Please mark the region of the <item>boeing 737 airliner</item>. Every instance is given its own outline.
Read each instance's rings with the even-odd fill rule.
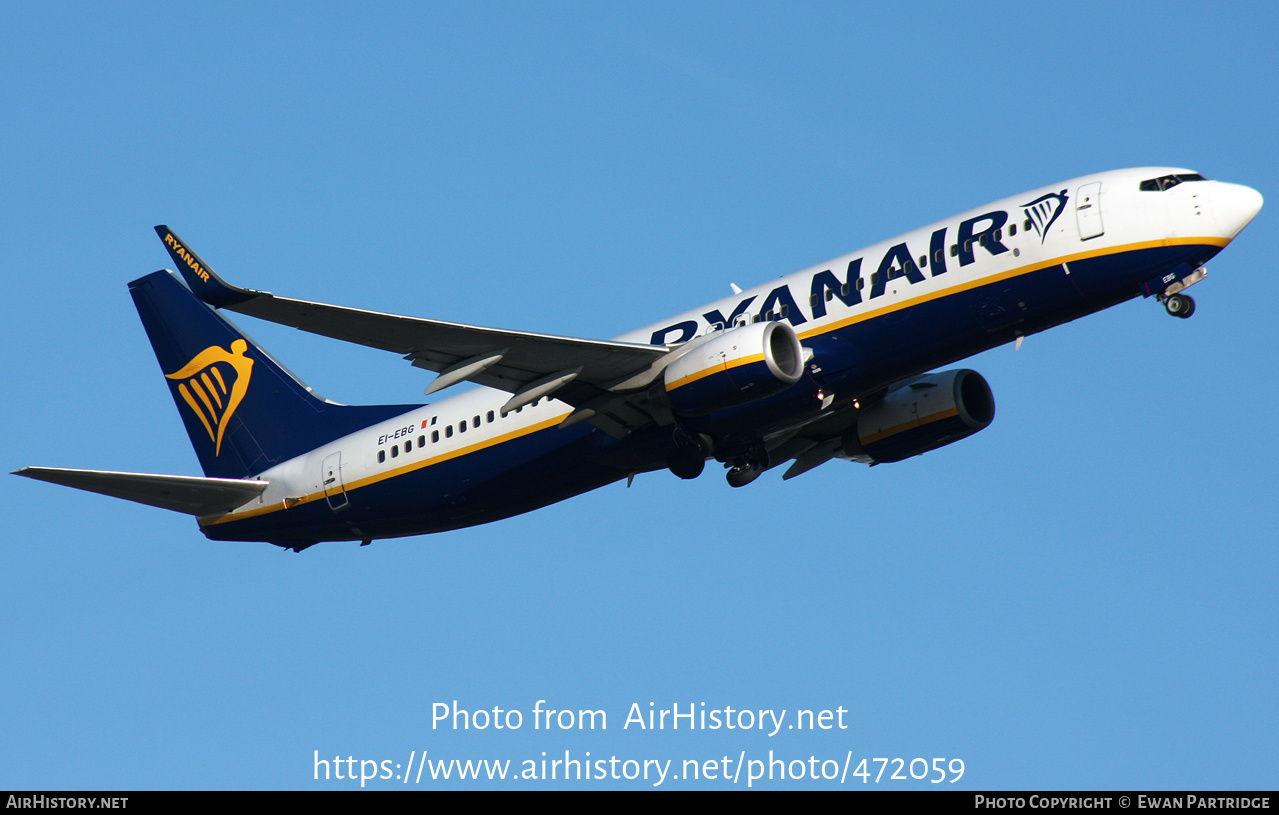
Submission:
[[[931,370],[1139,296],[1156,298],[1176,317],[1190,317],[1195,304],[1183,291],[1205,277],[1204,265],[1239,234],[1263,206],[1259,192],[1175,168],[1139,168],[1085,176],[1007,198],[728,297],[608,342],[485,328],[306,302],[227,284],[167,226],[155,227],[180,272],[155,271],[128,286],[205,474],[197,477],[29,467],[17,474],[192,514],[211,540],[265,541],[298,551],[320,541],[378,539],[457,529],[526,512],[636,474],[666,468],[683,479],[700,475],[708,458],[725,464],[730,485],[743,486],[771,467],[790,462],[783,479],[796,476],[835,458],[867,463],[894,462],[952,443],[990,425],[995,404],[987,382],[971,369]],[[344,406],[319,397],[222,315],[231,311],[400,354],[413,365],[436,373],[427,394],[466,381],[482,386],[427,405]]]

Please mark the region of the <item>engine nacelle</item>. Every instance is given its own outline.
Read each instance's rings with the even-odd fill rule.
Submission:
[[[847,457],[869,463],[895,462],[936,449],[971,435],[989,426],[994,417],[995,405],[990,387],[979,373],[967,369],[958,369],[917,377],[889,390],[881,401],[859,413],[857,425],[845,434],[841,443]]]
[[[798,337],[789,323],[771,321],[750,324],[713,335],[685,352],[665,369],[663,385],[675,413],[686,416],[697,416],[740,405],[772,395],[794,384],[803,374],[804,358]]]

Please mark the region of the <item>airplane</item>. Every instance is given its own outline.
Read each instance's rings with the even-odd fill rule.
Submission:
[[[697,478],[710,458],[725,465],[728,483],[741,488],[769,469],[789,462],[784,481],[835,459],[872,464],[896,462],[952,443],[990,426],[996,407],[987,380],[969,368],[935,369],[1137,297],[1154,298],[1173,316],[1187,318],[1196,306],[1185,290],[1206,277],[1205,265],[1247,226],[1264,204],[1258,191],[1179,168],[1147,167],[1088,175],[1006,198],[747,290],[607,341],[486,328],[290,299],[229,284],[167,226],[154,227],[182,277],[163,269],[128,283],[131,294],[202,468],[204,477],[28,467],[15,474],[191,514],[209,540],[268,542],[296,552],[323,541],[370,541],[458,529],[524,513],[641,473],[668,469],[681,479]],[[466,381],[481,386],[428,404],[348,406],[318,396],[222,314],[230,311],[398,354],[415,367],[436,373],[426,395]]]

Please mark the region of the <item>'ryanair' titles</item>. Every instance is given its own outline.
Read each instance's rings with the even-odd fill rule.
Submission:
[[[322,541],[383,539],[456,529],[510,517],[642,473],[664,469],[682,479],[697,478],[710,460],[723,465],[728,485],[741,488],[771,468],[789,463],[783,481],[832,461],[893,462],[933,450],[987,428],[996,412],[990,386],[969,369],[934,370],[1137,297],[1154,297],[1172,317],[1188,318],[1195,306],[1183,290],[1205,278],[1207,264],[1245,228],[1264,204],[1258,191],[1173,167],[1143,167],[1084,176],[1004,198],[822,263],[604,341],[499,329],[300,300],[228,284],[164,224],[155,228],[182,276],[156,271],[130,282],[129,290],[204,471],[203,477],[31,467],[18,474],[195,515],[205,535],[215,540],[262,540],[297,551]],[[426,394],[466,381],[482,386],[426,404],[341,405],[318,396],[220,313],[222,309],[396,354],[436,376]]]
[[[170,247],[174,256],[185,262],[192,272],[204,282],[210,282],[210,275],[198,257],[189,251],[172,233],[167,233],[164,238],[165,245]]]
[[[937,277],[948,272],[947,226],[931,232],[928,254],[915,255],[905,241],[886,250],[869,276],[869,288],[865,300],[872,300],[884,296],[889,281],[904,277],[910,285],[925,282],[925,269],[930,277]],[[727,315],[717,308],[700,315],[711,332],[758,322],[786,320],[794,327],[809,322],[788,284],[772,289],[753,311],[758,295],[747,296]],[[861,304],[868,283],[863,273],[864,258],[858,257],[849,261],[841,279],[834,269],[826,269],[812,275],[809,288],[809,312],[813,320],[827,316],[827,302],[837,299],[847,308]],[[978,249],[983,249],[993,257],[1010,251],[1001,241],[1002,231],[1010,218],[1006,211],[992,211],[960,222],[956,230],[956,240],[948,249],[960,268],[976,263]],[[703,326],[699,321],[690,319],[653,331],[650,342],[655,345],[679,345],[697,336]],[[1062,195],[1050,217],[1033,223],[1043,236],[1064,207],[1066,198]],[[1031,207],[1048,206],[1042,198],[1027,206],[1027,217],[1033,220]]]

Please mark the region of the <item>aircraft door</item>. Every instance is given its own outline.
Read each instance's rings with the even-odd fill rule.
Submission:
[[[341,451],[325,456],[322,466],[322,483],[328,504],[333,511],[344,509],[350,504],[345,492],[341,474]]]
[[[1094,182],[1082,186],[1078,189],[1075,208],[1078,229],[1081,240],[1086,240],[1103,235],[1104,231],[1100,206],[1100,198],[1101,182]]]

